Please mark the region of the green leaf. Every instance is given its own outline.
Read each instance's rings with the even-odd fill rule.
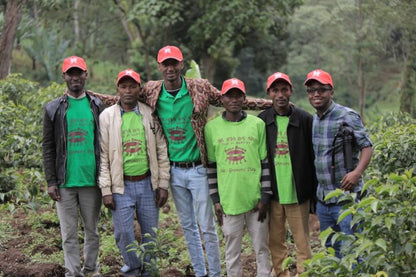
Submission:
[[[346,217],[352,213],[353,212],[349,209],[348,209],[343,212],[341,214],[338,218],[337,224],[338,224]]]

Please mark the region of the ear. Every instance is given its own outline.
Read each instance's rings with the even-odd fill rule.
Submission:
[[[184,68],[184,64],[183,61],[180,61],[179,64],[180,69],[182,70]]]

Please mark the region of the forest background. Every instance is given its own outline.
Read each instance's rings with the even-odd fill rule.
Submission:
[[[117,73],[128,67],[140,72],[144,81],[161,78],[156,61],[157,51],[166,44],[178,45],[184,53],[186,70],[198,64],[203,76],[219,88],[223,80],[235,76],[245,81],[249,96],[266,98],[265,87],[267,76],[276,71],[282,71],[290,75],[294,85],[292,100],[296,105],[313,113],[303,85],[307,72],[319,67],[333,74],[336,101],[360,111],[373,142],[374,155],[365,176],[367,194],[359,204],[347,207],[342,215],[354,214],[356,221],[362,224],[362,233],[347,238],[338,233],[332,237],[349,241],[347,254],[341,261],[326,252],[321,243],[331,234],[331,230],[319,234],[319,224],[311,236],[314,256],[308,265],[309,276],[416,276],[416,173],[416,83],[416,25],[413,18],[416,13],[416,2],[409,0],[283,0],[279,1],[263,0],[196,1],[118,0],[83,1],[77,0],[0,0],[0,87],[0,277],[13,276],[35,277],[63,276],[64,272],[59,223],[53,201],[47,196],[41,158],[42,109],[45,103],[63,93],[66,87],[61,78],[61,66],[64,58],[71,55],[83,56],[88,64],[89,77],[86,84],[87,88],[102,93],[114,94]],[[155,245],[161,276],[193,276],[189,258],[173,203],[171,198],[160,214],[159,239]],[[114,240],[111,215],[106,209],[102,209],[100,225],[101,242],[99,259],[104,276],[118,276],[122,261]],[[255,274],[255,259],[249,239],[246,235],[243,242],[244,271],[247,277]],[[290,258],[283,264],[295,274],[296,256],[289,232]],[[219,227],[221,249],[224,254],[224,244]],[[79,240],[84,240],[80,231]]]
[[[415,116],[416,66],[416,26],[413,22],[413,17],[416,12],[416,2],[408,0],[279,0],[243,0],[217,1],[171,0],[167,1],[145,0],[102,0],[98,1],[64,0],[0,0],[0,23],[3,27],[0,45],[0,79],[11,73],[21,73],[23,78],[38,82],[42,87],[54,82],[62,83],[60,67],[65,56],[76,55],[84,57],[89,67],[88,89],[104,93],[115,94],[115,80],[118,72],[128,67],[132,68],[141,74],[144,81],[161,78],[157,68],[156,58],[158,49],[168,44],[179,46],[183,51],[187,68],[192,59],[199,65],[203,76],[219,88],[224,80],[234,76],[245,81],[249,96],[266,97],[265,86],[267,76],[279,70],[290,75],[294,85],[293,103],[310,111],[303,83],[308,72],[316,68],[322,68],[332,74],[335,86],[335,100],[360,112],[364,120],[372,120],[385,111],[403,111]]]

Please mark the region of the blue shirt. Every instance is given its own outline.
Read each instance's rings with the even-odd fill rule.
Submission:
[[[342,186],[340,182],[347,173],[344,162],[343,147],[342,139],[337,138],[335,142],[335,183],[332,185],[331,178],[332,147],[334,138],[338,131],[339,127],[342,123],[346,123],[353,129],[354,135],[352,150],[353,164],[354,169],[358,165],[359,159],[359,154],[362,149],[373,145],[364,127],[361,119],[358,113],[347,107],[332,102],[328,110],[323,113],[321,117],[316,114],[314,115],[312,137],[315,156],[315,164],[318,183],[317,194],[317,199],[322,202],[328,193]],[[353,192],[361,191],[363,186],[363,181],[361,177],[359,183],[354,187]],[[332,198],[326,203],[336,203],[338,199]]]

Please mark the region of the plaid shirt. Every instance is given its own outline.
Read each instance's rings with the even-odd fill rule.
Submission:
[[[343,147],[342,140],[339,138],[336,139],[334,148],[335,154],[335,183],[331,184],[331,168],[333,145],[334,138],[338,131],[339,127],[342,123],[346,123],[353,128],[354,136],[352,150],[353,164],[354,168],[358,165],[359,159],[359,154],[361,149],[373,146],[365,129],[358,113],[351,109],[332,102],[328,110],[320,117],[315,113],[313,123],[313,145],[315,156],[315,164],[318,182],[317,197],[318,201],[323,201],[327,194],[336,189],[342,187],[340,182],[347,173],[344,162]],[[363,186],[363,181],[361,177],[359,183],[354,187],[353,192],[361,191]],[[338,199],[332,198],[326,203],[336,203]]]

